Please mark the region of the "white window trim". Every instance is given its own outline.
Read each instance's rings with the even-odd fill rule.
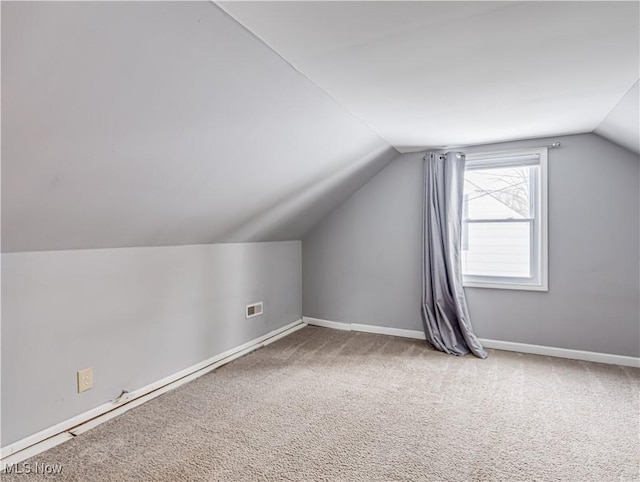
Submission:
[[[537,259],[539,278],[536,283],[527,282],[521,283],[512,279],[502,281],[496,277],[489,277],[485,280],[481,280],[479,275],[472,277],[463,275],[463,287],[486,288],[548,292],[548,151],[547,147],[527,149],[507,150],[491,152],[481,152],[465,154],[466,162],[484,160],[493,161],[502,157],[507,158],[530,155],[537,155],[539,159],[540,177],[539,195],[537,201],[537,213],[539,230],[537,234],[539,246],[539,254]]]

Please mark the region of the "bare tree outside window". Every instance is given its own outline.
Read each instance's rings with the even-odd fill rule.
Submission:
[[[546,186],[546,150],[541,149],[500,156],[468,156],[464,182],[463,227],[461,235],[462,263],[465,286],[496,287],[511,289],[521,289],[546,290],[546,245],[541,244],[546,238]]]

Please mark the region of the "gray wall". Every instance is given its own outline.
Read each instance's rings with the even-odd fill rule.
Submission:
[[[562,148],[549,151],[549,293],[473,288],[466,288],[472,320],[478,335],[484,338],[634,356],[640,355],[639,190],[640,161],[636,155],[595,135],[588,134],[516,142],[464,149],[465,152],[544,145],[557,140],[563,143]],[[423,153],[401,155],[347,201],[317,225],[303,240],[303,311],[305,316],[337,321],[421,330],[420,313],[420,256]]]
[[[301,245],[299,241],[272,243],[238,244],[18,253],[2,255],[2,447],[8,444],[114,399],[122,389],[133,391],[301,318]],[[81,394],[76,393],[76,371],[90,366],[94,368],[94,388]],[[246,320],[244,316],[245,304],[264,300],[265,315]]]

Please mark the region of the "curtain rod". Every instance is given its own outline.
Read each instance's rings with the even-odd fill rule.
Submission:
[[[559,140],[550,144],[542,146],[533,146],[506,148],[503,150],[511,150],[532,149],[544,147],[551,149],[558,148],[562,146],[562,144]],[[475,148],[478,147],[489,147],[485,145],[469,145],[467,146],[462,146],[454,148],[455,149]],[[502,150],[499,147],[498,150]]]
[[[559,140],[550,144],[542,146],[531,146],[521,147],[507,148],[503,150],[512,150],[533,149],[545,147],[549,149],[553,149],[562,147],[562,144]],[[427,152],[439,151],[452,152],[469,148],[475,148],[487,146],[488,145],[470,145],[466,146],[462,146],[446,148],[435,148]],[[499,151],[500,149],[496,149]]]
[[[541,148],[544,147],[550,149],[554,149],[559,148],[563,145],[559,140],[548,145],[542,146],[530,146],[521,148],[513,149],[504,149],[507,150],[521,150]],[[464,147],[456,147],[458,148],[444,149],[438,149],[438,151],[454,152],[457,150],[461,150],[466,148]],[[428,152],[423,156],[423,160],[426,160]],[[468,147],[481,147],[477,145],[475,146],[465,146]],[[479,153],[469,153],[472,154],[481,154]],[[494,152],[500,152],[499,150]]]

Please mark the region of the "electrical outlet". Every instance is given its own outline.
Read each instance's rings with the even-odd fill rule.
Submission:
[[[93,387],[93,367],[88,368],[84,369],[77,372],[78,393],[80,393],[90,389]]]

